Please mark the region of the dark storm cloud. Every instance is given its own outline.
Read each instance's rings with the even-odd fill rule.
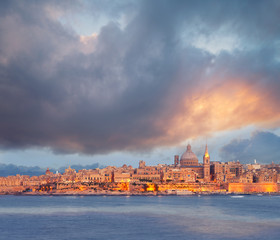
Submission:
[[[228,144],[222,147],[220,152],[221,158],[225,161],[239,160],[243,163],[253,163],[256,158],[258,163],[262,163],[262,164],[274,162],[275,163],[280,163],[280,155],[279,151],[280,141],[280,137],[272,133],[268,132],[256,132],[252,134],[251,139],[237,139],[233,140]]]
[[[1,3],[0,35],[0,143],[2,148],[27,148],[37,146],[47,146],[60,153],[78,152],[90,154],[122,150],[133,150],[148,149],[156,146],[175,144],[187,138],[219,130],[230,129],[246,124],[262,123],[271,120],[280,120],[275,111],[279,102],[279,23],[279,3],[275,1],[146,1],[135,2],[131,1],[111,4],[108,10],[106,1],[93,1],[87,10],[81,8],[88,5],[66,2],[10,2]],[[88,11],[87,13],[112,16],[112,20],[101,29],[97,37],[91,37],[86,45],[78,35],[60,23],[57,16],[67,11]],[[227,114],[236,114],[232,121],[221,122],[214,127],[211,122],[217,121],[217,104],[212,106],[202,97],[207,96],[211,99],[218,97],[230,88],[231,84],[238,85],[235,95],[239,96],[245,84],[249,93],[238,99],[229,99],[237,104],[234,111]],[[193,45],[195,39],[201,36],[211,38],[215,33],[232,34],[240,40],[240,49],[230,52],[223,51],[216,55]],[[130,14],[126,26],[120,26],[115,20],[122,14]],[[246,102],[244,98],[255,94],[263,97],[253,98],[256,103],[251,104],[251,98]],[[255,107],[249,110],[241,108],[244,102]],[[228,105],[223,105],[218,108],[228,110]],[[202,104],[202,111],[193,108]],[[223,111],[218,116],[222,121]]]

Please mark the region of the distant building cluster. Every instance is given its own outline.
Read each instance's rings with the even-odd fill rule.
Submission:
[[[234,162],[220,162],[214,161],[210,162],[207,144],[203,158],[203,163],[199,163],[197,156],[192,152],[190,144],[186,150],[181,156],[177,155],[174,156],[174,164],[170,165],[163,164],[159,164],[155,166],[146,166],[145,161],[140,161],[138,169],[131,166],[124,165],[120,167],[109,166],[103,169],[79,170],[78,172],[70,167],[66,169],[64,173],[54,173],[47,169],[45,175],[28,177],[30,176],[20,175],[4,177],[0,177],[0,191],[6,191],[10,188],[20,191],[47,191],[69,189],[69,188],[81,191],[94,185],[93,189],[101,190],[105,188],[110,188],[114,190],[130,190],[132,185],[134,190],[139,186],[146,184],[146,190],[154,184],[152,190],[155,190],[157,185],[164,185],[193,184],[209,184],[219,186],[230,183],[250,184],[251,183],[280,183],[280,164],[261,165],[255,162],[252,164],[242,164],[238,161]]]

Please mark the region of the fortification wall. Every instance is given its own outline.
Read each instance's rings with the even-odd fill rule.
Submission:
[[[275,183],[228,183],[228,192],[245,193],[266,193],[275,192],[279,192],[280,188],[279,184]]]
[[[220,184],[214,183],[179,183],[177,184],[159,184],[158,187],[158,191],[163,191],[175,189],[185,189],[194,192],[225,192],[226,190],[226,186]]]

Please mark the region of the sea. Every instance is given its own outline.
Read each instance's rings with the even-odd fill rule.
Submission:
[[[258,195],[213,195],[205,196],[200,196],[72,196],[0,196],[0,239],[7,240],[13,239],[24,240],[54,240],[58,239],[65,240],[79,239],[84,240],[114,240],[159,240],[172,239],[177,240],[196,239],[200,240],[207,239],[251,239],[280,240],[280,196]]]

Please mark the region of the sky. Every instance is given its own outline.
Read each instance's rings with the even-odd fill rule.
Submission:
[[[234,1],[212,0],[194,1],[164,0],[134,0],[18,1],[0,1],[0,164],[8,164],[57,168],[71,164],[82,165],[100,164],[120,166],[124,164],[136,167],[140,159],[151,165],[162,163],[172,164],[175,153],[181,156],[189,142],[192,149],[201,162],[206,142],[212,161],[238,161],[251,164],[255,159],[261,163],[280,162],[280,2],[276,0],[238,0]]]

